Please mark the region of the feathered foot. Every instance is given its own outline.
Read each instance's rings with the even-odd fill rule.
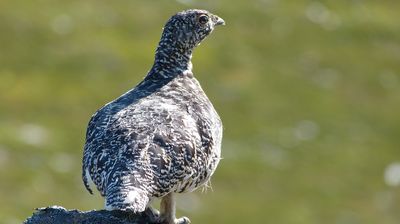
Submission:
[[[190,220],[186,217],[176,218],[175,215],[176,210],[175,209],[175,199],[173,195],[173,193],[168,194],[162,198],[160,207],[161,213],[156,223],[161,224],[189,224]]]

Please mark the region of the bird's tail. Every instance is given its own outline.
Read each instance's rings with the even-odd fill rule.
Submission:
[[[105,210],[125,210],[132,211],[136,213],[143,212],[147,207],[150,201],[149,197],[145,191],[139,188],[133,187],[124,188],[114,186],[111,189],[107,189],[105,204]]]

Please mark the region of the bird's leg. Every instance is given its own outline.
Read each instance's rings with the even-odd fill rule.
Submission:
[[[186,217],[181,217],[183,218],[176,219],[175,214],[176,211],[175,206],[175,199],[173,193],[168,194],[162,198],[160,208],[160,212],[161,212],[160,216],[159,223],[168,224],[189,224],[190,220]]]

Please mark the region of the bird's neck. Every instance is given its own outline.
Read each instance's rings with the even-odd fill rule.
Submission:
[[[192,69],[192,65],[191,61],[193,49],[189,49],[182,47],[170,42],[161,41],[156,51],[155,59],[154,64],[152,68],[149,72],[147,76],[157,78],[157,79],[162,78],[172,78],[178,75],[187,73],[187,72],[191,73]]]

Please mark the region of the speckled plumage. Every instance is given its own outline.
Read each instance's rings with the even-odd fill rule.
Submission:
[[[216,25],[225,24],[222,19],[204,10],[187,10],[172,16],[165,26],[156,54],[154,65],[143,81],[134,88],[97,111],[90,120],[87,131],[83,159],[83,181],[90,193],[89,181],[93,181],[101,195],[105,197],[107,209],[131,210],[135,212],[142,212],[149,208],[149,204],[153,198],[165,197],[164,207],[162,201],[160,222],[179,223],[175,220],[173,204],[170,198],[173,193],[190,192],[207,182],[215,170],[220,159],[220,151],[222,135],[222,123],[211,103],[203,91],[198,81],[193,77],[191,61],[192,51],[204,38],[210,34]]]

